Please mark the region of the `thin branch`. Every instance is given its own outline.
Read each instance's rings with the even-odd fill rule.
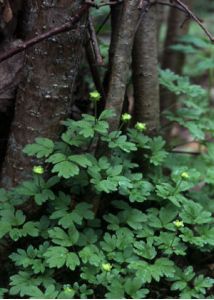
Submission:
[[[111,12],[108,13],[108,14],[98,28],[96,32],[97,36],[99,34],[103,27],[106,23],[110,17],[111,16]]]
[[[97,8],[97,9],[104,6],[108,6],[115,5],[119,3],[123,2],[123,0],[107,1],[102,1],[98,4],[94,3],[94,1],[92,0],[86,0],[85,3],[90,4],[90,6]]]
[[[82,16],[89,10],[90,6],[88,3],[84,3],[82,6],[74,16],[70,18],[70,20],[62,25],[54,28],[46,32],[42,33],[42,34],[24,42],[20,42],[20,43],[17,47],[10,49],[6,52],[1,55],[0,56],[0,63],[17,54],[33,46],[38,43],[47,39],[52,36],[65,32],[70,31],[76,23],[78,23]]]
[[[103,59],[101,55],[98,43],[96,34],[95,30],[91,16],[89,16],[88,27],[88,29],[90,37],[90,41],[92,45],[94,53],[95,59],[98,65],[103,65]]]
[[[135,35],[136,33],[137,32],[140,25],[144,17],[148,12],[151,6],[150,0],[143,0],[143,1],[141,0],[138,6],[138,9],[141,10],[141,15],[140,13],[139,19],[136,26],[135,31]]]
[[[179,10],[186,14],[187,14],[188,17],[192,19],[198,24],[208,37],[213,44],[214,42],[214,38],[212,35],[204,25],[203,26],[202,20],[201,20],[190,10],[188,6],[183,3],[182,1],[178,0],[170,0],[176,4],[170,3],[169,3],[161,1],[156,1],[150,4],[152,5],[156,4],[169,6],[171,7]]]
[[[167,3],[162,1],[156,1],[152,3],[151,4],[151,5],[155,5],[156,4],[165,6],[169,6],[169,7],[177,9],[184,13],[186,13],[186,11],[182,8],[179,6],[175,5],[171,3]]]
[[[201,155],[201,152],[195,152],[187,151],[175,150],[171,150],[173,151],[169,151],[169,153],[176,154],[192,155],[199,156],[197,155]]]
[[[172,0],[179,5],[186,11],[189,16],[190,17],[199,25],[209,38],[211,42],[214,42],[214,37],[212,35],[202,23],[202,21],[189,9],[187,5],[185,5],[182,1],[178,0]]]
[[[97,61],[95,57],[94,50],[92,44],[93,43],[87,43],[85,47],[86,51],[86,54],[88,62],[91,72],[95,86],[98,91],[101,95],[101,101],[105,102],[106,98],[105,92],[103,86],[101,79],[101,78],[98,66],[97,65]]]

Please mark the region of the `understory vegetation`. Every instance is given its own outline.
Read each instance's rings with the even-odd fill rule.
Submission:
[[[214,139],[214,44],[208,28],[212,28],[214,20],[208,10],[214,10],[214,5],[208,0],[166,0],[162,1],[138,0],[108,1],[56,0],[18,1],[0,0],[0,111],[0,298],[43,299],[151,299],[210,299],[214,298]]]
[[[8,278],[4,277],[5,283],[10,285],[9,289],[1,288],[1,295],[36,298],[126,298],[177,298],[196,298],[213,297],[209,290],[213,287],[212,269],[207,268],[211,262],[214,243],[213,213],[214,209],[213,199],[214,171],[214,143],[205,141],[205,136],[214,134],[214,126],[212,120],[214,111],[210,110],[207,92],[199,86],[190,84],[187,78],[176,75],[170,71],[160,71],[160,82],[173,92],[180,95],[181,106],[175,115],[168,113],[166,118],[177,122],[188,129],[193,137],[198,140],[207,150],[199,156],[184,156],[167,148],[161,136],[150,137],[146,135],[146,124],[138,122],[132,129],[127,126],[131,120],[131,114],[122,114],[120,130],[110,132],[108,120],[115,114],[112,110],[104,110],[99,117],[86,114],[78,122],[70,119],[63,122],[64,130],[59,141],[53,141],[44,137],[38,137],[33,144],[27,145],[24,149],[24,153],[39,159],[33,169],[33,179],[24,182],[10,191],[0,190],[1,208],[0,236],[7,243],[12,243],[14,250],[9,256],[6,270],[1,270],[2,274],[8,272]],[[31,215],[27,217],[21,207],[29,201],[34,203]],[[99,92],[91,92],[91,99],[95,106],[99,100]],[[96,143],[100,145],[97,151]]]

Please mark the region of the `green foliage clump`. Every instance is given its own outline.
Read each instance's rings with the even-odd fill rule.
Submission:
[[[193,166],[191,161],[184,165],[178,164],[176,154],[174,158],[165,149],[165,141],[160,137],[148,137],[144,132],[145,124],[129,129],[125,133],[121,130],[109,132],[109,119],[115,114],[110,110],[105,110],[98,118],[85,114],[80,121],[68,120],[63,122],[65,129],[60,140],[55,142],[43,137],[37,138],[34,144],[25,146],[24,153],[42,159],[43,166],[36,166],[31,180],[26,181],[10,191],[0,190],[1,208],[0,235],[2,246],[8,240],[15,245],[7,263],[9,287],[0,289],[1,295],[34,298],[152,298],[176,297],[183,298],[205,298],[214,282],[210,275],[202,272],[204,261],[204,254],[210,255],[214,248],[213,207],[209,204],[209,192],[204,202],[203,194],[205,189],[211,188],[214,183],[214,177],[211,173],[208,181],[204,176],[204,169]],[[171,89],[179,93],[185,83],[178,77],[173,77],[177,84],[171,83]],[[201,159],[204,166],[211,160],[213,164],[213,145]],[[33,203],[37,210],[29,216],[20,209],[29,203]],[[188,87],[193,99],[195,90]],[[205,188],[196,188],[202,181]],[[197,94],[204,95],[198,88]],[[197,259],[197,268],[193,267]]]

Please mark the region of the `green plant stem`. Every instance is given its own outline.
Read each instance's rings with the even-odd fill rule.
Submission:
[[[94,108],[95,122],[95,126],[98,120],[97,117],[97,103],[95,100],[94,104]]]
[[[36,173],[35,177],[36,175],[36,180],[39,190],[40,193],[42,189],[41,188],[41,175],[37,175]]]
[[[178,191],[180,186],[183,181],[183,180],[181,177],[180,179],[176,185],[175,189],[172,194],[173,197],[177,192]]]

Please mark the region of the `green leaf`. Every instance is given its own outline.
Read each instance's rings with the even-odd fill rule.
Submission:
[[[53,163],[51,164],[56,164],[67,160],[67,158],[65,154],[61,153],[56,153],[52,154],[47,160],[46,158],[46,162]]]
[[[184,205],[184,206],[180,214],[180,216],[185,223],[190,224],[203,224],[208,223],[212,220],[211,215],[211,213],[203,210],[203,208],[201,205],[190,200]]]
[[[181,291],[186,288],[187,284],[186,282],[182,281],[176,281],[176,282],[172,284],[171,289],[172,291],[179,290]]]
[[[23,225],[22,231],[22,235],[24,236],[28,235],[34,237],[40,236],[39,235],[39,233],[38,224],[40,224],[35,222],[29,221],[27,222]]]
[[[201,129],[199,125],[192,121],[188,121],[190,122],[185,122],[185,127],[189,129],[190,133],[193,137],[194,139],[199,140],[204,140],[205,138],[205,132]]]
[[[88,220],[92,220],[94,217],[94,212],[92,210],[93,207],[92,204],[84,202],[80,202],[82,203],[78,203],[75,208],[73,212],[74,212],[83,218]]]
[[[48,233],[49,233],[49,237],[52,238],[53,243],[57,244],[62,246],[69,247],[75,244],[77,241],[79,237],[79,234],[74,225],[73,227],[69,228],[68,232],[67,233],[62,229],[59,227],[54,227],[54,228],[49,230]]]
[[[94,129],[97,133],[105,136],[108,132],[109,126],[109,124],[105,121],[98,120],[94,126]]]
[[[115,279],[111,284],[111,285],[107,287],[108,291],[105,295],[106,298],[109,299],[123,299],[125,298],[124,293],[124,288],[123,284],[120,283],[119,280]]]
[[[136,299],[140,299],[145,298],[145,297],[149,292],[149,290],[147,289],[141,289],[142,285],[142,280],[141,280],[138,278],[128,278],[125,282],[124,286],[125,290],[125,291],[131,298]]]
[[[209,288],[213,287],[214,283],[214,279],[209,277],[204,277],[204,275],[201,275],[197,276],[194,280],[194,286],[195,290],[199,293],[202,293],[204,295],[206,293],[206,289]]]
[[[46,288],[46,289],[44,293],[37,287],[33,286],[31,286],[26,290],[25,295],[31,296],[31,299],[54,299],[58,298],[59,291],[56,290],[54,285],[52,284]]]
[[[106,179],[99,181],[96,185],[97,190],[101,192],[102,191],[106,193],[109,193],[117,190],[118,183],[110,178]],[[91,182],[94,182],[92,179]]]
[[[80,169],[79,168],[77,165],[69,161],[63,161],[58,163],[52,168],[52,172],[54,173],[58,173],[58,175],[59,177],[63,177],[67,179],[79,174]]]
[[[6,235],[7,234],[8,234],[11,229],[11,225],[10,222],[1,221],[0,224],[0,239]]]
[[[79,154],[81,155],[72,155],[68,157],[69,161],[71,161],[85,168],[89,166],[92,166],[92,163],[88,156],[84,154]]]
[[[178,213],[178,211],[173,205],[169,205],[165,207],[163,207],[161,208],[159,214],[160,219],[163,225],[165,226],[173,221],[176,217]]]
[[[70,270],[74,271],[72,270],[75,270],[78,265],[80,265],[80,261],[79,258],[76,253],[69,253],[68,252],[66,261],[66,265]]]
[[[131,209],[130,207],[130,210],[127,210],[119,214],[122,216],[124,224],[125,223],[126,223],[132,228],[137,230],[138,229],[142,229],[144,225],[147,220],[147,219],[146,215],[139,210],[137,209]]]
[[[160,165],[163,162],[167,155],[167,153],[163,148],[165,144],[165,141],[161,138],[163,137],[156,137],[149,141],[149,146],[151,150],[150,162],[156,166]]]
[[[54,247],[49,247],[45,254],[44,253],[44,257],[46,257],[46,260],[50,268],[60,268],[65,265],[67,257],[68,252],[69,252],[66,248],[58,246],[52,246]]]
[[[129,198],[130,202],[141,202],[145,201],[150,194],[153,189],[153,187],[151,183],[147,181],[143,180],[142,180],[133,184],[133,186],[130,192]]]
[[[155,263],[152,268],[153,270],[153,271],[152,275],[155,280],[158,281],[160,280],[161,279],[159,278],[164,276],[172,278],[174,275],[175,271],[175,267],[173,261],[170,260],[166,258],[160,258],[156,260]]]
[[[35,196],[35,201],[38,205],[42,205],[45,202],[49,200],[54,200],[55,198],[55,196],[53,192],[51,191],[53,190],[47,189],[43,189],[41,193],[37,193]]]
[[[106,109],[103,111],[102,112],[99,117],[99,120],[108,120],[110,118],[114,118],[112,117],[116,116],[116,114],[114,110],[110,109]]]
[[[81,259],[84,264],[88,263],[94,266],[99,266],[101,267],[102,262],[105,261],[105,258],[102,252],[94,245],[87,245],[89,246],[85,246],[79,253],[79,255]]]
[[[0,288],[0,297],[1,299],[5,299],[4,297],[4,293],[5,295],[8,291],[8,289],[2,288]]]
[[[54,145],[53,141],[47,138],[43,138],[39,137],[35,139],[36,143],[31,144],[24,147],[23,152],[30,156],[35,156],[38,158],[47,157],[52,153],[54,149]]]
[[[20,294],[21,298],[22,297],[27,294],[26,293],[29,288],[29,286],[37,286],[41,284],[42,280],[42,278],[38,277],[38,278],[31,276],[33,275],[31,272],[21,271],[17,273],[17,274],[10,277],[11,281],[10,280],[10,285],[12,286],[9,291],[11,295],[16,295]]]
[[[157,253],[155,249],[156,248],[151,245],[152,244],[147,243],[147,244],[143,242],[135,242],[134,245],[135,249],[134,252],[140,256],[145,258],[151,260],[155,257]]]
[[[15,190],[19,195],[26,196],[33,196],[38,193],[39,189],[38,185],[33,181],[26,181],[22,182],[19,186],[15,188]]]

